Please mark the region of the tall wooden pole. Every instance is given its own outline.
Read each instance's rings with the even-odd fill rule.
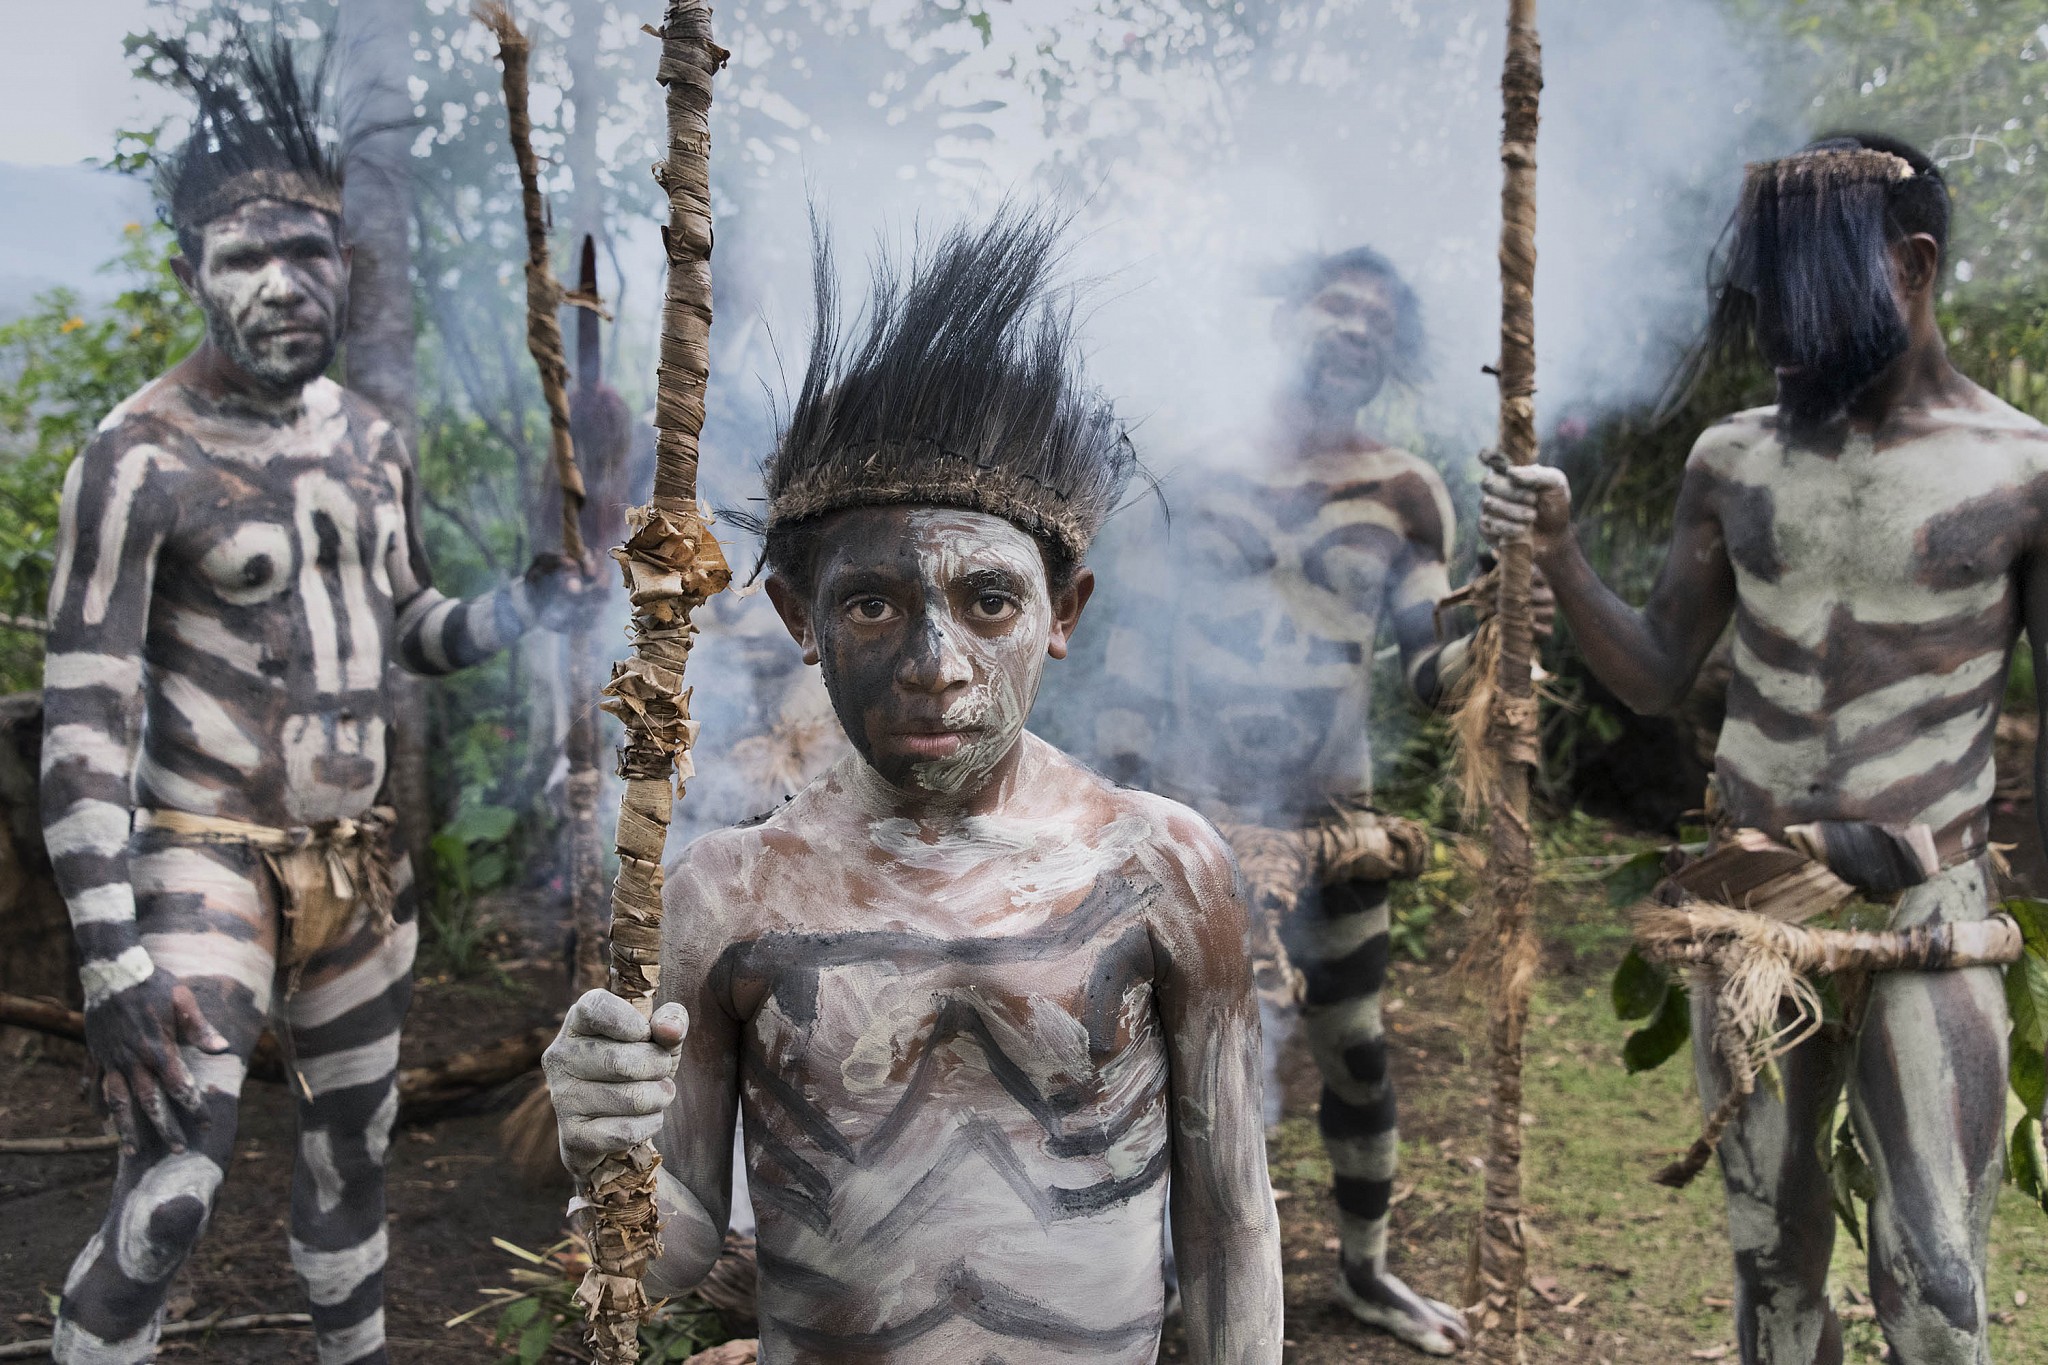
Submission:
[[[559,316],[565,295],[549,261],[547,205],[539,184],[529,108],[530,43],[502,2],[486,0],[475,7],[476,16],[499,40],[510,140],[518,170],[527,243],[526,280],[528,349],[536,365],[549,418],[552,460],[561,494],[561,543],[564,556],[580,562],[586,553],[580,522],[586,494],[571,435],[568,371]],[[570,721],[565,743],[568,884],[576,942],[575,978],[579,992],[605,985],[606,912],[601,888],[602,854],[596,809],[601,781],[597,766],[598,736],[591,672],[592,636],[587,620],[580,618],[569,633],[565,671]]]
[[[1530,811],[1531,776],[1538,757],[1537,707],[1531,675],[1531,550],[1526,541],[1503,545],[1497,572],[1500,645],[1488,736],[1500,759],[1490,813],[1489,885],[1493,899],[1499,980],[1492,994],[1489,1034],[1493,1071],[1484,1193],[1474,1266],[1475,1331],[1482,1359],[1504,1365],[1520,1361],[1527,1262],[1522,1212],[1523,1037],[1539,951],[1530,924],[1534,874]],[[1499,449],[1516,466],[1536,463],[1534,317],[1537,136],[1542,79],[1534,0],[1509,0],[1504,92],[1502,224],[1499,252],[1502,284]]]
[[[658,985],[662,895],[661,857],[673,805],[692,770],[688,754],[698,727],[690,717],[684,672],[694,633],[689,614],[729,582],[728,568],[697,501],[698,439],[704,420],[712,314],[708,120],[714,75],[729,55],[712,41],[710,8],[703,0],[668,0],[657,80],[667,87],[668,153],[653,173],[669,197],[670,219],[663,233],[668,263],[656,405],[656,474],[651,502],[630,514],[627,543],[611,552],[621,567],[633,608],[632,657],[614,666],[605,707],[625,725],[618,770],[625,783],[617,831],[620,874],[614,888],[610,990],[648,1014]],[[637,1328],[649,1305],[640,1282],[648,1263],[660,1253],[654,1175],[660,1159],[650,1142],[606,1157],[581,1193],[591,1206],[588,1231],[593,1264],[576,1296],[588,1315],[591,1351],[602,1365],[631,1365],[638,1356]]]

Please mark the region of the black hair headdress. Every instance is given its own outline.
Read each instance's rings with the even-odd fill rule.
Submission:
[[[159,163],[155,191],[172,225],[183,233],[196,229],[251,201],[268,199],[305,206],[340,218],[343,159],[322,126],[321,83],[327,66],[324,50],[308,80],[303,77],[292,44],[278,33],[261,42],[237,26],[214,56],[201,58],[183,38],[155,39],[142,51],[165,67],[162,78],[193,96],[197,106],[191,130],[183,144]]]
[[[737,519],[769,534],[771,551],[777,533],[840,509],[926,503],[1003,517],[1078,561],[1140,466],[1110,403],[1083,378],[1073,327],[1073,303],[1053,289],[1062,222],[1048,213],[1006,206],[980,227],[956,226],[911,259],[906,277],[885,256],[874,264],[871,296],[856,334],[843,337],[838,288],[830,247],[814,226],[813,284],[816,321],[802,386],[764,470],[768,507],[765,517]]]

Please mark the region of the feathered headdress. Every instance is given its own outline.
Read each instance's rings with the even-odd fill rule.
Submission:
[[[279,34],[260,41],[236,27],[216,54],[203,59],[181,38],[156,39],[144,50],[165,68],[162,78],[191,94],[197,105],[190,134],[179,148],[160,162],[156,179],[157,195],[172,225],[182,231],[196,229],[254,200],[277,200],[341,217],[342,162],[333,139],[322,126],[321,85],[327,64],[324,50],[309,79],[303,79],[292,44]]]
[[[927,504],[960,508],[1002,517],[1078,561],[1140,467],[1124,429],[1106,399],[1084,381],[1074,335],[1072,302],[1053,287],[1062,223],[1049,214],[1010,206],[979,227],[955,226],[910,261],[907,279],[886,257],[876,262],[863,326],[843,337],[834,260],[821,232],[814,232],[813,284],[816,319],[804,381],[764,470],[768,505],[765,516],[740,519],[771,535],[835,511],[864,506]]]

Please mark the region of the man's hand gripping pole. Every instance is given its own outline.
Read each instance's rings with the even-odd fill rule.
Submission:
[[[690,612],[728,585],[730,572],[696,497],[698,442],[704,419],[712,313],[708,119],[714,75],[729,55],[712,41],[710,8],[701,0],[670,0],[661,30],[662,52],[657,78],[667,89],[668,153],[653,171],[669,198],[671,216],[663,235],[669,261],[657,387],[655,488],[649,505],[633,510],[626,544],[613,550],[633,609],[631,658],[614,666],[603,706],[626,727],[617,769],[625,784],[615,840],[621,866],[612,901],[610,991],[649,1015],[658,983],[662,894],[661,859],[673,803],[693,771],[689,754],[697,733],[683,676],[694,633]],[[649,1306],[640,1280],[660,1249],[654,1179],[660,1157],[644,1140],[600,1159],[583,1186],[592,1265],[577,1295],[589,1318],[588,1343],[601,1365],[630,1365],[638,1359],[638,1327]]]

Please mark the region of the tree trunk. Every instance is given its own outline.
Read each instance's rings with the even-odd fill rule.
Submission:
[[[0,992],[49,997],[75,1006],[82,1001],[74,945],[66,904],[57,886],[44,843],[39,791],[42,704],[39,692],[0,697]]]
[[[1489,1033],[1493,1070],[1484,1194],[1475,1257],[1476,1334],[1481,1358],[1496,1365],[1520,1362],[1527,1260],[1522,1211],[1523,1036],[1538,953],[1530,921],[1534,869],[1529,806],[1531,776],[1537,757],[1537,709],[1531,675],[1531,550],[1524,540],[1503,546],[1498,570],[1500,650],[1489,728],[1500,766],[1490,813],[1488,880],[1492,892],[1499,979],[1493,994]],[[1534,464],[1538,454],[1533,416],[1536,145],[1541,73],[1534,0],[1510,0],[1503,93],[1505,115],[1501,157],[1504,170],[1500,251],[1502,287],[1499,441],[1502,456],[1514,465]]]
[[[348,152],[344,197],[345,230],[354,247],[344,368],[348,386],[377,406],[397,428],[416,462],[418,433],[415,315],[410,234],[414,202],[410,150],[412,128],[383,126],[408,123],[414,115],[408,82],[412,67],[416,0],[340,0],[337,22],[338,71],[345,87],[340,104],[347,124],[341,129]],[[393,707],[387,784],[418,884],[424,893],[429,869],[426,852],[435,823],[426,762],[428,718],[425,682],[393,666],[387,675]],[[379,127],[385,130],[358,137],[358,129]]]

